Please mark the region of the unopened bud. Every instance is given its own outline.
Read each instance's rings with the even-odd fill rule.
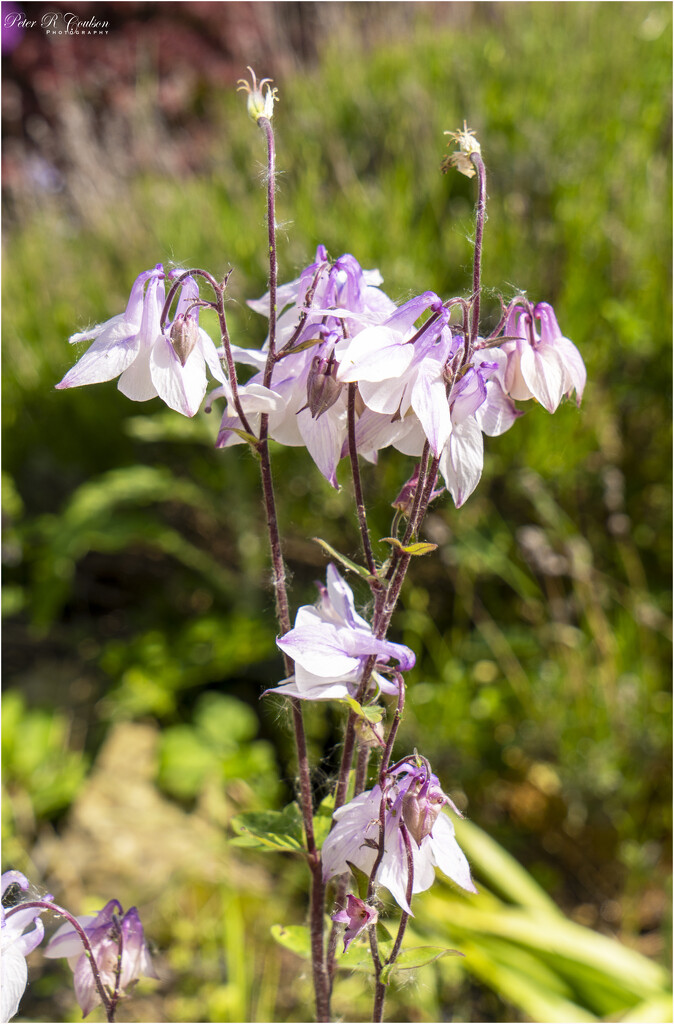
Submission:
[[[187,317],[181,315],[176,318],[171,328],[170,335],[170,340],[174,350],[180,361],[182,366],[185,366],[187,359],[195,347],[199,336],[197,323],[193,318]]]
[[[406,514],[410,512],[412,508],[419,479],[419,466],[418,463],[412,475],[403,486],[400,492],[392,504],[393,507]]]
[[[358,718],[355,723],[355,731],[360,744],[370,747],[385,748],[384,731],[384,727],[382,722],[371,722],[363,718]]]
[[[347,906],[342,910],[332,916],[332,921],[336,923],[343,923],[347,925],[344,936],[344,953],[348,948],[351,942],[366,928],[376,923],[378,919],[378,913],[376,909],[368,905],[361,899],[350,894],[347,897]]]
[[[404,795],[402,803],[402,812],[403,820],[410,834],[420,846],[423,839],[431,833],[442,807],[449,800],[438,786],[432,786],[427,789],[420,779],[416,779]]]
[[[313,359],[307,382],[307,406],[310,410],[313,418],[317,419],[332,406],[338,399],[344,386],[335,379],[336,365],[331,357],[327,359],[317,356]]]

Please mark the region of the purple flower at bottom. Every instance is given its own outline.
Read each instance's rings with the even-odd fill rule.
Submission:
[[[0,995],[0,1021],[5,1024],[18,1012],[19,1004],[27,986],[27,973],[26,956],[36,948],[44,937],[44,927],[39,918],[43,908],[16,909],[12,914],[6,915],[4,904],[0,910],[0,950],[2,966],[2,983]],[[23,874],[15,870],[10,870],[2,874],[1,887],[3,900],[10,885],[17,885],[23,890],[29,889],[29,882]],[[35,925],[30,931],[24,932],[31,924]]]
[[[407,897],[408,877],[408,853],[401,825],[408,831],[413,865],[413,893],[425,891],[434,881],[434,867],[439,867],[442,872],[464,889],[473,893],[477,892],[471,878],[468,862],[458,844],[450,818],[439,811],[447,803],[458,813],[451,801],[441,790],[438,779],[426,767],[406,762],[390,772],[384,789],[385,811],[384,854],[377,870],[375,881],[389,890],[402,909],[408,914],[412,913]],[[362,793],[334,812],[335,824],[324,843],[322,852],[324,881],[347,872],[351,863],[369,875],[376,861],[382,791],[378,784],[373,789]]]
[[[142,975],[157,978],[144,938],[144,932],[135,906],[122,915],[122,905],[116,900],[111,900],[95,917],[87,916],[77,918],[88,938],[97,964],[102,983],[111,995],[115,991],[118,957],[121,949],[121,966],[118,990],[121,994]],[[66,957],[74,974],[75,993],[84,1017],[101,1001],[92,970],[77,931],[67,922],[56,932],[45,949],[45,956],[49,958]]]
[[[415,665],[415,655],[408,647],[375,637],[368,622],[356,612],[352,590],[331,563],[327,570],[327,587],[319,586],[320,598],[317,606],[302,606],[298,611],[293,629],[277,639],[277,646],[294,661],[295,675],[266,693],[276,693],[308,700],[342,699],[356,695],[364,666],[370,656],[376,655],[376,667],[384,671],[393,658],[403,672]],[[395,695],[400,691],[398,685],[374,671],[372,678],[381,691]]]
[[[344,953],[351,943],[364,929],[378,920],[378,911],[350,893],[347,898],[347,904],[346,908],[333,915],[331,919],[336,923],[346,923],[347,927],[344,934]]]

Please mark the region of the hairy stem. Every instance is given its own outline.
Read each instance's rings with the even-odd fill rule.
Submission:
[[[310,771],[301,702],[293,697],[291,701],[300,786],[300,801],[307,846],[308,863],[312,878],[310,905],[310,926],[313,982],[315,994],[317,1022],[329,1022],[329,1000],[330,988],[325,958],[323,917],[324,913],[325,894],[320,853],[316,845],[313,824],[313,808]],[[291,629],[285,570],[278,524],[268,441],[268,415],[262,414],[258,447],[260,459],[264,502],[269,536],[278,621],[283,634]],[[258,123],[266,135],[268,160],[267,175],[267,213],[269,248],[269,325],[268,352],[264,375],[264,386],[270,387],[276,358],[277,262],[275,209],[275,147],[273,130],[269,118],[259,117]],[[292,660],[285,658],[288,675],[292,673]]]
[[[348,443],[357,512],[364,554],[367,566],[372,576],[376,577],[377,569],[372,550],[363,495],[355,434],[355,405],[357,389],[357,384],[349,383],[348,388],[348,402],[347,406],[348,428]]]
[[[471,324],[469,344],[469,360],[477,341],[479,326],[481,290],[481,266],[483,237],[486,209],[486,172],[483,160],[479,153],[475,152],[469,157],[476,168],[478,180],[478,198],[476,210],[476,226],[473,268],[473,283]]]

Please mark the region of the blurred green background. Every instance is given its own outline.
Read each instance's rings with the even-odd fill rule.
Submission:
[[[3,59],[4,539],[3,858],[76,912],[91,912],[113,897],[139,906],[162,980],[142,984],[120,1019],[154,1021],[299,1021],[311,1016],[308,966],[270,938],[270,926],[304,924],[307,876],[298,860],[228,847],[228,822],[240,811],[280,808],[293,797],[292,739],[284,705],[258,695],[281,677],[256,462],[241,448],[216,452],[217,412],[186,421],[159,404],[131,405],[111,384],[61,393],[53,388],[75,359],[66,337],[123,310],[135,275],[161,260],[223,273],[231,266],[229,329],[237,344],[259,346],[266,326],[244,303],[266,291],[263,143],[234,88],[247,63],[276,82],[281,281],[294,278],[320,244],[382,271],[387,293],[400,302],[427,288],[448,297],[469,290],[474,183],[439,170],[448,131],[467,123],[478,132],[490,177],[484,258],[485,322],[518,289],[554,304],[562,328],[583,353],[590,377],[582,408],[532,409],[502,438],[488,439],[482,484],[460,512],[446,498],[436,502],[423,530],[439,551],[413,564],[391,634],[418,652],[397,752],[419,747],[470,820],[463,836],[483,896],[465,900],[442,881],[416,902],[413,938],[465,951],[393,982],[386,1013],[394,1021],[669,1020],[664,966],[670,961],[670,510],[671,6],[649,3],[547,4],[28,4],[33,18],[47,7],[110,20],[107,37],[47,37],[37,28],[11,40]],[[345,466],[339,494],[330,489],[303,450],[274,452],[294,607],[312,602],[326,563],[313,535],[356,557],[358,540]],[[36,952],[20,1020],[79,1020],[66,967],[41,966]],[[411,459],[387,451],[364,478],[374,538],[390,534],[391,501],[411,470]],[[318,798],[326,794],[337,763],[341,712],[331,707],[307,715]],[[344,1019],[367,1019],[371,992],[365,974],[339,974],[334,1009]]]

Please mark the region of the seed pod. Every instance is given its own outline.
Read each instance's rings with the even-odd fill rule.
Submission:
[[[420,780],[416,780],[405,793],[402,803],[402,816],[410,834],[420,846],[423,839],[431,833],[443,805],[448,801],[440,788],[436,786],[426,789],[425,794]]]
[[[180,361],[182,366],[185,366],[188,358],[195,347],[198,339],[198,327],[196,322],[193,318],[179,315],[175,320],[171,328],[170,335],[170,340],[174,350]]]
[[[335,380],[336,365],[331,356],[327,359],[317,356],[313,359],[307,382],[307,406],[310,410],[313,418],[317,419],[333,405],[339,398],[343,385]]]

